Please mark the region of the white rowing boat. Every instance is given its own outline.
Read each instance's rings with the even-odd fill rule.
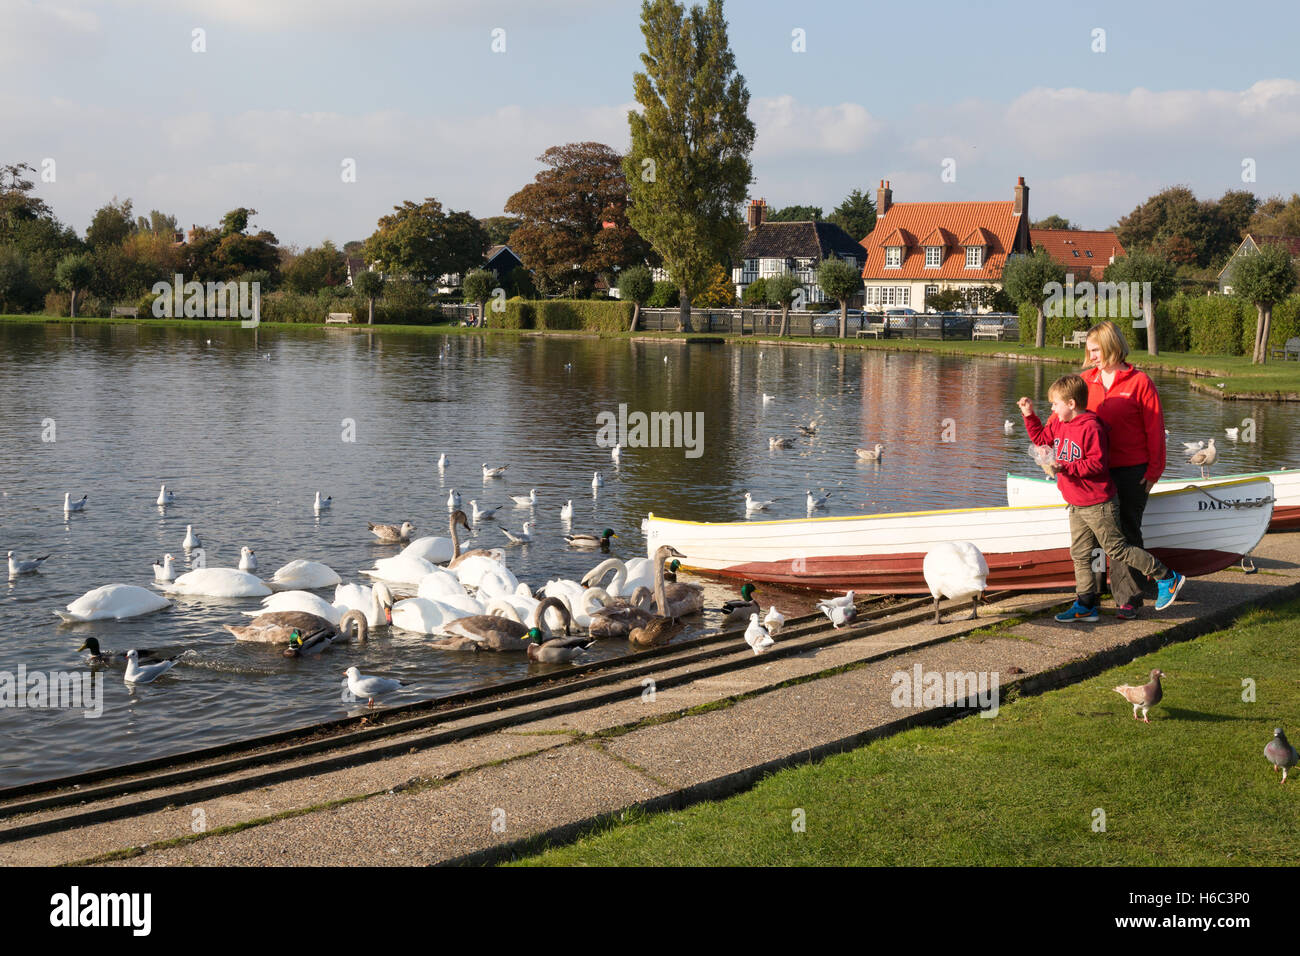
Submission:
[[[1191,478],[1160,479],[1155,486],[1156,492],[1181,489],[1196,485],[1209,489],[1239,480],[1265,478],[1273,484],[1276,499],[1268,531],[1300,530],[1300,469],[1283,469],[1272,471],[1205,479]],[[1007,500],[1009,506],[1014,506],[1061,503],[1062,499],[1056,483],[1043,477],[1031,477],[1007,474]]]
[[[922,571],[924,553],[941,542],[971,541],[981,550],[989,566],[989,589],[1066,588],[1075,585],[1067,510],[1063,503],[788,520],[709,523],[659,518],[652,514],[642,522],[650,557],[661,545],[671,545],[686,556],[680,561],[687,570],[808,589],[891,593],[927,593]],[[1146,547],[1169,566],[1191,577],[1213,573],[1234,565],[1257,545],[1267,528],[1272,511],[1273,485],[1263,477],[1224,482],[1214,489],[1213,498],[1195,487],[1153,493],[1144,514],[1143,531]]]

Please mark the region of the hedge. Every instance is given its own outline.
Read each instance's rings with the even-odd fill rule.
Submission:
[[[505,301],[505,312],[496,312],[489,307],[487,311],[486,326],[491,328],[518,330],[535,328],[535,303],[515,297]]]
[[[617,301],[570,300],[555,299],[534,302],[535,327],[540,330],[581,330],[601,332],[616,332],[625,331],[629,328],[633,309],[633,303]]]

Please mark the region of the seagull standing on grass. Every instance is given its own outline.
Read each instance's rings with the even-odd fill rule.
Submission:
[[[373,707],[375,698],[396,691],[411,682],[382,677],[361,675],[358,668],[354,666],[348,668],[345,673],[348,689],[357,699],[366,698],[368,707]]]

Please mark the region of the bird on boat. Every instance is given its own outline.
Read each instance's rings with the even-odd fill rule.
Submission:
[[[127,663],[127,652],[118,652],[102,649],[97,639],[90,636],[76,651],[90,651],[87,661],[90,665],[101,667]],[[150,649],[138,649],[137,653],[142,656],[142,663],[159,663],[158,652]]]
[[[133,648],[126,653],[127,665],[124,679],[126,683],[151,683],[174,666],[180,655],[154,663],[140,664],[139,659],[139,652]]]
[[[375,698],[397,691],[411,682],[376,676],[362,675],[357,667],[353,666],[345,670],[346,683],[351,694],[358,699],[367,698],[367,707],[373,707]]]
[[[533,522],[525,522],[520,532],[516,534],[503,527],[500,529],[512,543],[519,544],[529,543],[532,539],[532,534]]]
[[[534,487],[527,496],[511,496],[516,508],[520,508],[535,506],[536,502],[536,491]]]
[[[455,511],[461,507],[461,497],[457,491],[453,488],[450,492],[447,501],[447,507],[449,512]]]
[[[1215,447],[1215,439],[1210,438],[1207,447],[1191,455],[1188,459],[1188,463],[1199,467],[1201,471],[1201,476],[1203,479],[1207,478],[1206,467],[1213,464],[1217,458],[1217,451]]]
[[[84,494],[81,500],[73,502],[70,498],[70,493],[65,492],[64,511],[65,513],[83,512],[88,496]]]
[[[873,448],[856,448],[857,457],[862,460],[873,461],[880,461],[882,456],[883,445],[876,443]]]
[[[1137,711],[1141,708],[1143,722],[1150,723],[1147,715],[1147,711],[1161,701],[1163,695],[1160,680],[1165,675],[1159,669],[1150,670],[1150,680],[1147,684],[1141,686],[1123,685],[1112,688],[1133,705],[1133,719],[1138,720]]]
[[[600,471],[595,471],[591,482],[593,490],[598,489],[604,485],[604,480]]]
[[[750,582],[745,582],[741,588],[741,600],[732,599],[725,602],[720,611],[724,614],[723,629],[739,625],[749,620],[752,615],[756,616],[761,609],[757,601],[752,596],[758,589]]]
[[[486,463],[482,463],[482,471],[484,480],[490,479],[501,478],[504,474],[509,464],[494,468],[490,468]]]
[[[1290,744],[1285,735],[1282,728],[1274,728],[1274,736],[1265,747],[1264,752],[1266,757],[1273,766],[1274,772],[1282,770],[1282,784],[1286,782],[1288,770],[1300,762],[1300,756],[1295,747]]]
[[[489,509],[480,509],[475,499],[470,499],[472,520],[475,523],[485,520],[493,520],[495,513],[499,510],[501,506]]]
[[[1184,454],[1190,455],[1195,453],[1206,447],[1206,442],[1203,440],[1199,440],[1194,442],[1183,442]]]
[[[811,420],[808,425],[798,424],[796,426],[799,431],[806,437],[814,437],[818,431],[819,425],[816,420]]]
[[[184,550],[188,551],[201,546],[201,539],[193,531],[191,525],[187,525],[187,530],[185,538],[183,539],[182,546]]]
[[[767,629],[759,622],[759,613],[751,613],[749,617],[749,624],[744,634],[745,640],[756,655],[762,654],[775,644]]]
[[[241,548],[241,557],[238,566],[238,570],[250,572],[257,570],[258,564],[254,550],[245,546]]]
[[[786,617],[776,609],[774,605],[770,607],[768,614],[764,617],[763,622],[770,635],[774,635],[784,628]]]
[[[174,565],[174,559],[172,555],[168,553],[163,556],[161,564],[156,564],[152,565],[155,581],[165,583],[173,581],[177,577]]]
[[[939,608],[941,597],[957,600],[971,599],[972,611],[969,619],[977,619],[977,604],[986,588],[989,570],[982,552],[970,541],[938,543],[926,553],[923,560],[923,575],[934,601],[935,616],[933,624],[941,623]]]
[[[384,542],[391,543],[408,543],[412,532],[417,529],[410,521],[404,521],[401,525],[391,524],[383,524],[367,522],[368,528],[375,537]]]
[[[322,499],[318,490],[315,494],[314,506],[313,506],[315,513],[319,514],[321,511],[329,509],[332,505],[332,496]]]
[[[814,496],[811,490],[806,490],[807,509],[810,511],[826,509],[828,501],[832,492],[826,492],[818,497]]]
[[[527,655],[530,660],[545,663],[553,663],[570,662],[579,656],[596,642],[588,636],[563,637],[544,640],[541,629],[534,627],[529,630],[524,638],[528,641],[526,647]]]
[[[168,491],[166,485],[162,483],[156,503],[159,506],[165,506],[173,503],[175,497],[173,492]]]
[[[1230,440],[1236,442],[1239,438],[1239,427],[1232,427],[1230,428],[1225,428],[1226,437]]]
[[[566,544],[572,547],[586,549],[599,548],[604,552],[608,552],[610,548],[610,539],[618,536],[612,529],[606,528],[599,536],[585,533],[565,535]]]
[[[8,564],[9,576],[13,577],[23,574],[35,573],[43,562],[49,558],[49,554],[34,559],[24,560],[17,559],[12,549],[8,554]]]
[[[747,491],[745,494],[745,507],[747,515],[753,514],[762,511],[768,510],[771,505],[774,504],[774,500],[759,500],[752,497],[751,493]]]
[[[573,504],[571,499],[561,508],[560,515],[560,519],[566,522],[571,521],[573,516]]]
[[[793,447],[794,443],[794,439],[785,437],[769,437],[769,450],[774,450],[787,449]]]
[[[1010,435],[1014,434],[1014,422],[1010,419],[1006,419],[1003,424],[1005,434]]]

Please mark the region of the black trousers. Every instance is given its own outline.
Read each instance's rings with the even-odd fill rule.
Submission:
[[[1120,530],[1128,544],[1142,547],[1144,543],[1141,528],[1142,519],[1148,497],[1148,490],[1142,486],[1148,464],[1118,467],[1110,470],[1111,477],[1116,487]],[[1110,568],[1110,589],[1116,605],[1142,606],[1144,589],[1147,583],[1144,575],[1127,565],[1112,561]]]

